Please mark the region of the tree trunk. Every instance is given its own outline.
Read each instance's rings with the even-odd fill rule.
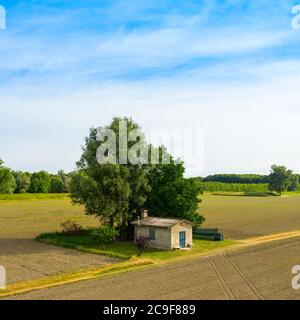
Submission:
[[[115,227],[114,226],[114,219],[112,215],[110,218],[110,219],[109,223],[111,228]]]
[[[132,241],[134,238],[134,229],[132,225],[127,221],[126,221],[124,222],[123,222],[119,229],[120,233],[120,240],[123,241]]]

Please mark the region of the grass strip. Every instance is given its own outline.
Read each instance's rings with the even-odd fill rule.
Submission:
[[[61,193],[63,194],[0,194],[0,203],[3,202],[11,202],[26,201],[45,200],[63,200],[70,199],[70,198],[69,194]]]

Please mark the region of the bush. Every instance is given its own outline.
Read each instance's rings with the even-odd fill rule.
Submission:
[[[110,243],[116,240],[119,235],[119,232],[116,230],[110,227],[100,227],[102,228],[92,229],[89,232],[89,234],[96,243],[102,243],[107,244],[105,243]]]
[[[145,236],[141,236],[137,237],[137,238],[135,242],[138,252],[138,256],[141,256],[143,252],[148,246],[150,242],[150,238]]]
[[[70,220],[64,221],[66,222],[61,223],[62,230],[62,234],[64,235],[71,236],[76,236],[85,235],[86,233],[82,226],[75,222]]]

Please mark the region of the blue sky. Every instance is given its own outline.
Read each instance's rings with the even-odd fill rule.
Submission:
[[[43,169],[55,172],[59,169],[73,170],[75,161],[80,157],[80,147],[91,126],[105,125],[114,115],[130,115],[147,130],[154,128],[199,128],[205,130],[205,166],[188,168],[188,175],[222,172],[266,172],[273,163],[283,164],[300,173],[300,152],[298,146],[300,135],[299,81],[300,71],[300,30],[294,30],[291,25],[292,18],[291,9],[298,1],[279,0],[251,1],[234,0],[216,1],[139,0],[89,1],[0,1],[7,11],[7,30],[0,30],[0,107],[1,117],[0,138],[1,156],[10,167],[29,171]]]

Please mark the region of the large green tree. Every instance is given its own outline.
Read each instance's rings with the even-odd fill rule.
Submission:
[[[84,205],[86,214],[98,216],[102,222],[119,229],[120,233],[122,239],[130,238],[130,222],[137,217],[146,200],[146,195],[149,190],[147,175],[148,168],[141,159],[140,163],[133,164],[127,160],[130,156],[130,149],[138,142],[146,147],[146,143],[143,135],[135,141],[124,140],[127,145],[119,144],[123,137],[120,136],[120,125],[125,122],[127,123],[126,131],[128,136],[134,129],[140,129],[138,125],[128,118],[114,118],[110,125],[106,127],[92,128],[89,135],[86,139],[81,158],[77,164],[78,170],[77,174],[73,174],[71,186],[71,196],[74,204]],[[115,133],[115,139],[116,147],[112,155],[107,150],[107,138],[106,134],[108,128]],[[96,156],[102,153],[109,159],[115,158],[109,163],[101,163]]]
[[[149,172],[149,181],[151,188],[146,205],[149,210],[150,215],[162,217],[173,217],[182,218],[193,222],[195,226],[200,226],[205,220],[203,216],[198,213],[198,208],[200,200],[199,197],[201,191],[201,187],[199,183],[193,179],[188,179],[184,178],[184,170],[183,162],[179,161],[175,161],[169,154],[170,164],[160,164],[152,166]]]
[[[282,192],[287,191],[291,184],[292,183],[293,173],[292,171],[287,169],[285,166],[281,166],[273,165],[271,168],[271,172],[269,178],[269,190],[277,192],[281,196]]]
[[[195,181],[184,178],[184,167],[182,162],[175,162],[163,147],[156,149],[147,144],[144,134],[140,130],[138,124],[127,118],[114,118],[110,125],[106,127],[92,128],[89,135],[86,139],[81,158],[77,165],[77,172],[72,175],[71,196],[73,203],[85,206],[85,214],[98,216],[102,223],[119,229],[122,240],[130,239],[132,235],[132,228],[130,223],[139,216],[142,208],[147,207],[152,215],[163,217],[171,216],[190,220],[199,226],[205,219],[197,212],[199,201],[200,185]],[[123,127],[126,121],[126,139],[122,140],[121,132]],[[155,165],[148,162],[152,157],[159,161]],[[113,136],[107,135],[107,129],[113,130]],[[116,146],[107,151],[107,147],[111,145]],[[133,134],[134,130],[139,130],[138,134]]]

